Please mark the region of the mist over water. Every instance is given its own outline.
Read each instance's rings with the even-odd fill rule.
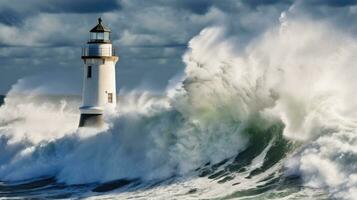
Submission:
[[[268,185],[270,189],[256,194],[267,194],[280,177],[300,177],[302,190],[287,190],[285,195],[297,198],[321,192],[329,197],[352,199],[357,196],[356,141],[356,78],[357,70],[356,61],[357,45],[350,35],[335,30],[331,25],[305,20],[288,20],[282,15],[280,25],[271,29],[245,46],[240,46],[236,36],[227,35],[223,27],[208,27],[189,42],[189,49],[182,58],[186,65],[184,78],[162,96],[152,96],[149,92],[138,94],[134,91],[120,95],[118,107],[115,112],[109,112],[105,119],[107,124],[102,130],[78,128],[80,99],[44,96],[44,89],[27,87],[26,78],[19,81],[7,95],[4,104],[0,108],[0,146],[2,153],[0,157],[0,180],[10,182],[41,177],[55,177],[56,181],[67,185],[76,184],[102,183],[120,179],[139,179],[142,183],[163,180],[176,180],[169,183],[142,191],[129,190],[115,195],[126,199],[131,196],[167,198],[168,191],[189,198],[239,197],[252,194],[249,189]],[[193,192],[187,194],[187,188],[194,188]],[[270,198],[281,198],[282,194]]]

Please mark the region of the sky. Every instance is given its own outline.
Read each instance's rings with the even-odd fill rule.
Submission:
[[[262,34],[272,26],[277,26],[283,13],[290,18],[303,18],[320,21],[332,24],[337,28],[357,36],[357,0],[208,0],[74,0],[0,0],[0,94],[6,94],[12,86],[20,79],[28,79],[30,84],[37,85],[49,85],[53,88],[62,86],[56,91],[60,93],[80,94],[82,83],[83,63],[81,59],[81,48],[85,45],[89,35],[89,30],[96,25],[98,16],[103,19],[103,23],[112,30],[113,44],[116,48],[121,60],[117,64],[117,86],[121,91],[140,90],[149,90],[155,92],[161,92],[165,90],[171,81],[183,74],[185,66],[182,60],[182,56],[188,47],[188,42],[204,28],[212,26],[223,26],[227,31],[227,35],[234,35],[238,38],[236,42],[242,46]]]

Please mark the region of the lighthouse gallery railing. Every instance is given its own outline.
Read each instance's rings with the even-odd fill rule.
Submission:
[[[82,56],[116,56],[116,49],[114,48],[93,48],[85,47],[83,48],[82,49]]]

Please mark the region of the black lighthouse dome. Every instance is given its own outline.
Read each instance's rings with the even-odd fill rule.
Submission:
[[[110,38],[110,36],[111,30],[102,24],[102,19],[100,18],[98,18],[98,23],[95,27],[90,30],[90,38],[89,43],[111,43]]]

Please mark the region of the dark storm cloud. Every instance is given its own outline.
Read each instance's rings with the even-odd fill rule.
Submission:
[[[323,5],[335,7],[343,7],[348,6],[355,5],[357,4],[357,0],[307,0],[303,1],[307,4],[314,5]]]
[[[238,9],[239,1],[235,0],[193,0],[195,1],[189,0],[182,0],[178,1],[170,1],[175,3],[172,3],[168,4],[177,8],[184,9],[189,11],[192,13],[202,15],[207,13],[210,9],[214,7],[219,9],[225,12],[234,12],[240,10]]]
[[[40,11],[52,13],[91,13],[106,12],[111,11],[118,10],[122,7],[121,6],[116,0],[74,0],[76,1],[70,0],[50,0],[52,1],[44,0],[38,0],[39,10]]]
[[[20,25],[26,17],[43,13],[97,13],[113,11],[122,9],[119,1],[113,0],[50,0],[52,1],[44,0],[30,0],[26,1],[20,0],[2,0],[0,3],[0,22],[4,24],[13,26]]]
[[[115,10],[119,10],[121,7],[119,1],[113,0],[25,0],[27,1],[19,0],[1,0],[0,5],[3,11],[7,11],[5,10],[9,8],[17,12],[23,12],[24,14],[29,13],[43,12],[54,13],[91,13],[106,12]]]
[[[186,50],[188,41],[200,32],[204,27],[230,22],[236,26],[236,30],[245,30],[245,39],[253,32],[258,32],[272,22],[266,19],[279,17],[279,11],[268,11],[250,12],[250,8],[236,0],[154,0],[150,1],[144,0],[97,1],[89,0],[71,1],[56,0],[52,1],[38,0],[27,1],[13,0],[0,1],[0,40],[0,44],[4,47],[0,54],[3,59],[0,62],[0,80],[8,80],[0,89],[1,94],[21,75],[21,71],[25,75],[55,70],[71,73],[71,77],[81,77],[81,68],[82,62],[80,58],[81,46],[85,44],[90,29],[95,25],[97,17],[102,16],[104,23],[112,29],[113,43],[117,47],[121,58],[118,64],[118,74],[119,88],[131,89],[143,85],[149,85],[154,90],[161,90],[165,88],[170,78],[181,72],[184,68],[181,57]],[[11,73],[11,69],[16,69],[18,73]],[[258,20],[263,16],[267,17],[263,20]],[[12,78],[13,82],[8,82]]]
[[[292,0],[242,0],[243,3],[250,6],[251,7],[265,6],[269,5],[278,4],[290,4],[294,1]]]
[[[25,16],[26,15],[18,13],[12,9],[8,8],[0,8],[0,23],[2,23],[6,25],[13,26],[20,25],[22,21]]]
[[[150,85],[152,89],[161,90],[165,88],[169,79],[185,70],[181,57],[187,49],[187,43],[205,27],[214,26],[223,26],[227,28],[227,34],[232,35],[239,40],[237,45],[240,49],[246,43],[262,34],[268,29],[273,26],[279,25],[279,18],[284,11],[289,19],[299,16],[306,16],[316,19],[325,19],[343,28],[347,27],[357,33],[357,27],[349,22],[357,17],[351,6],[356,4],[357,0],[254,0],[89,0],[0,0],[0,94],[5,92],[19,77],[55,70],[59,73],[68,73],[71,78],[78,77],[79,88],[82,74],[81,47],[85,44],[89,34],[88,32],[96,23],[96,19],[101,16],[104,24],[110,27],[112,31],[113,44],[118,48],[120,60],[117,66],[119,87],[129,89],[136,88],[141,85]]]
[[[194,13],[199,14],[205,14],[213,4],[213,1],[205,0],[197,0],[193,1],[189,0],[183,0],[179,1],[176,1],[176,5],[179,7],[189,10]]]
[[[313,6],[324,6],[339,7],[343,7],[347,6],[356,5],[357,4],[357,0],[242,0],[242,4],[243,3],[252,7],[262,6],[278,4],[283,4],[302,3],[307,4]]]

